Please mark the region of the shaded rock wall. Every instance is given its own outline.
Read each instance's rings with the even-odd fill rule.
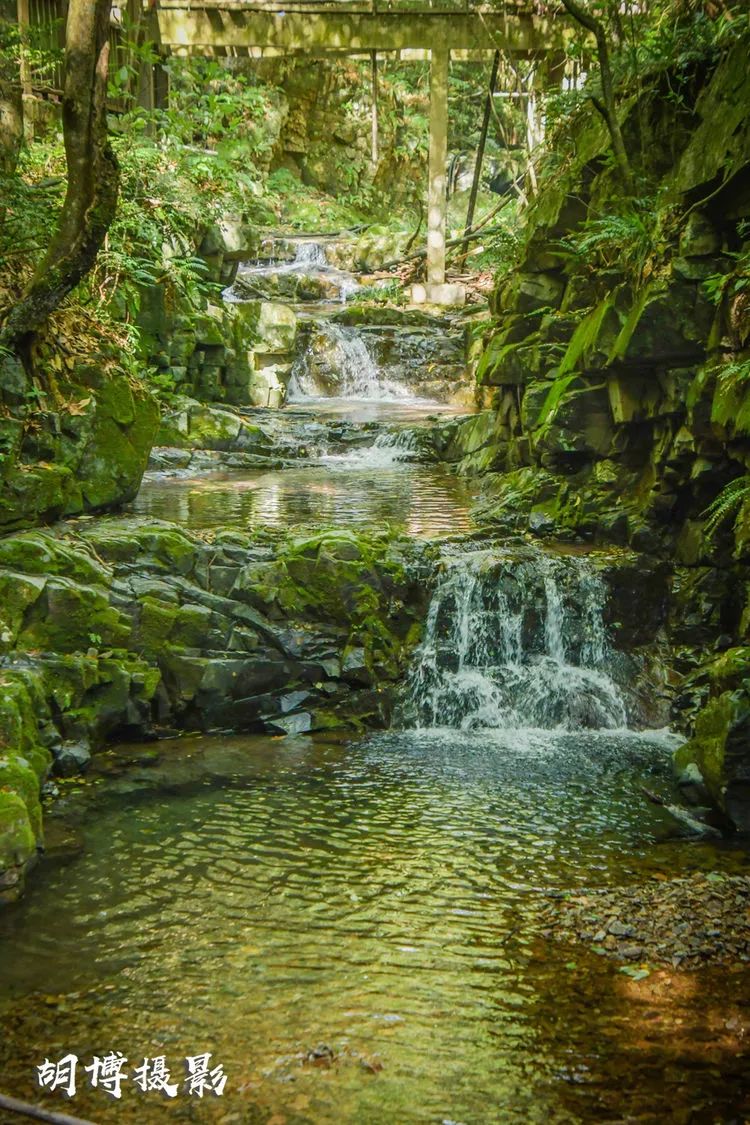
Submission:
[[[518,270],[498,281],[492,303],[495,319],[476,372],[489,408],[470,420],[451,423],[434,434],[437,453],[466,472],[484,475],[481,517],[488,526],[528,531],[537,536],[620,543],[673,562],[667,636],[673,655],[677,718],[689,730],[700,708],[695,737],[680,759],[701,769],[712,796],[738,828],[750,826],[746,711],[749,667],[743,653],[750,619],[750,563],[743,511],[733,533],[731,518],[713,535],[707,534],[706,510],[725,485],[750,469],[750,441],[737,420],[743,407],[740,394],[735,417],[717,419],[716,391],[722,365],[748,359],[749,302],[715,296],[708,279],[730,280],[747,251],[750,216],[750,80],[745,42],[720,57],[697,65],[692,73],[656,75],[622,107],[622,126],[646,197],[624,209],[603,125],[594,118],[576,123],[568,151],[562,141],[555,172],[542,179],[539,198],[530,214],[527,246]],[[723,660],[727,651],[736,655],[719,679],[705,670],[706,660]],[[581,252],[580,236],[598,234],[598,243]]]
[[[156,380],[170,388],[208,402],[277,407],[283,403],[292,366],[298,318],[286,305],[272,301],[259,300],[236,303],[213,302],[196,292],[189,295],[176,294],[165,282],[143,287],[137,320],[143,361],[156,369]],[[226,286],[234,280],[239,262],[254,257],[260,250],[259,234],[239,217],[229,216],[196,235],[192,251],[205,262],[208,279]]]

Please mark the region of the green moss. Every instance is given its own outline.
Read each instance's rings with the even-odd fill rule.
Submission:
[[[137,626],[134,632],[133,640],[136,647],[148,653],[158,653],[169,639],[178,611],[177,606],[147,596],[140,599],[140,613]]]
[[[96,394],[98,407],[105,411],[117,423],[124,426],[131,424],[136,419],[136,405],[132,391],[127,380],[123,378],[113,378],[106,381]]]
[[[42,831],[41,807],[39,800],[39,778],[33,769],[21,759],[0,755],[0,791],[17,793],[22,799],[27,810],[30,827],[36,839],[41,839]]]
[[[45,579],[0,571],[0,650],[8,650],[16,639],[28,609],[36,603],[44,591],[46,583]]]
[[[174,625],[170,638],[174,643],[183,645],[187,647],[205,648],[211,624],[212,611],[205,607],[197,605],[182,606],[174,616]]]
[[[61,577],[48,580],[45,595],[45,605],[42,612],[39,602],[35,608],[38,612],[34,620],[27,620],[17,642],[21,648],[61,652],[65,653],[88,648],[94,645],[120,645],[126,643],[130,635],[130,623],[117,609],[109,605],[108,596],[101,588],[76,584]]]
[[[0,898],[16,897],[18,884],[22,878],[22,874],[13,870],[24,866],[36,855],[37,842],[26,805],[20,794],[0,787],[0,873],[4,875],[0,888]]]
[[[38,737],[38,720],[44,714],[42,694],[37,683],[33,691],[18,674],[6,670],[0,679],[0,753],[11,752],[35,761],[38,775],[42,776],[49,758],[48,752],[39,746]]]
[[[107,569],[95,558],[90,550],[79,540],[75,542],[41,531],[31,531],[26,533],[6,537],[0,541],[0,566],[29,575],[63,575],[85,583],[109,582],[111,576]]]
[[[75,473],[64,464],[41,463],[33,466],[19,465],[8,471],[0,489],[0,527],[13,528],[30,526],[42,520],[77,514],[84,510],[80,483]]]
[[[718,805],[722,807],[725,782],[725,754],[726,742],[733,715],[733,701],[731,692],[725,692],[708,702],[696,719],[693,737],[675,752],[675,765],[682,770],[689,764],[694,763],[700,771],[712,796]]]

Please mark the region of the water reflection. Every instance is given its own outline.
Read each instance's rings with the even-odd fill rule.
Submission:
[[[89,1093],[75,1107],[98,1122],[163,1120],[334,1123],[603,1121],[623,1119],[634,1098],[653,1121],[688,1120],[698,1084],[720,1120],[740,1096],[739,1080],[722,1080],[719,1051],[707,1066],[675,1048],[684,1001],[694,1027],[702,1018],[697,1006],[723,995],[721,981],[698,976],[695,997],[661,998],[660,1011],[674,1017],[644,1027],[643,1007],[622,991],[615,968],[593,955],[564,953],[542,937],[536,912],[549,896],[578,885],[635,880],[654,867],[670,873],[722,862],[721,855],[669,837],[664,812],[642,800],[640,781],[657,784],[668,767],[668,750],[658,737],[615,733],[504,732],[478,735],[426,732],[384,734],[349,748],[330,740],[245,738],[184,741],[154,769],[134,771],[92,790],[90,815],[80,811],[88,851],[73,866],[42,869],[22,905],[0,916],[0,1013],[5,1031],[0,1051],[3,1084],[38,1101],[29,1076],[46,1051],[67,1047],[85,1055],[116,1047],[132,1059],[163,1052],[172,1057],[212,1049],[231,1077],[223,1104],[145,1103],[131,1089],[118,1105]]]
[[[319,525],[335,525],[361,528],[389,526],[412,535],[430,537],[471,529],[469,510],[472,492],[468,483],[439,467],[392,463],[390,467],[371,466],[355,457],[349,460],[332,460],[325,466],[265,472],[247,472],[186,479],[166,479],[148,474],[133,507],[137,514],[175,521],[191,528],[210,528],[222,525],[246,529]]]

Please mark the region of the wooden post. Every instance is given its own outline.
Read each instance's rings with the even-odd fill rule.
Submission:
[[[448,101],[449,49],[441,46],[432,48],[430,70],[430,122],[427,257],[427,277],[428,287],[444,285],[445,280],[445,245],[447,210],[446,181]]]
[[[378,111],[378,70],[377,51],[373,50],[371,53],[371,160],[373,169],[377,168],[379,157],[379,134]]]
[[[446,174],[448,122],[448,88],[450,48],[442,45],[431,47],[430,81],[430,126],[426,274],[426,285],[415,285],[412,289],[412,300],[417,303],[462,304],[465,298],[464,286],[446,284],[447,179]]]

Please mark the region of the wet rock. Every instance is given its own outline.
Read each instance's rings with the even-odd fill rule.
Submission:
[[[0,865],[4,898],[17,896],[42,840],[40,793],[54,754],[54,773],[70,777],[88,767],[92,749],[108,738],[149,739],[161,730],[190,729],[266,730],[286,734],[381,723],[391,703],[391,692],[418,637],[432,564],[428,547],[343,531],[274,538],[219,531],[210,543],[176,526],[156,521],[123,518],[14,536],[0,541],[0,587],[5,605],[0,642]],[[379,691],[362,691],[377,675]]]
[[[63,742],[55,752],[54,771],[58,776],[69,777],[85,772],[91,762],[91,750],[87,744],[80,742]]]
[[[310,713],[306,712],[296,712],[298,713],[280,717],[267,721],[266,726],[272,731],[293,735],[306,733],[313,729],[313,719]]]
[[[71,862],[79,857],[85,849],[85,842],[82,833],[73,825],[57,817],[48,818],[45,828],[44,856],[46,860],[62,864]]]

